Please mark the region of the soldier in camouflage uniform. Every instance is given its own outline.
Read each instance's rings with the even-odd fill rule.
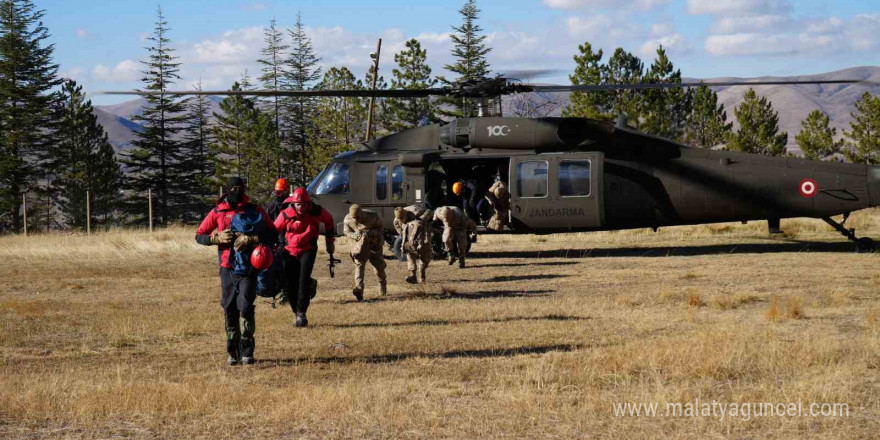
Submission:
[[[383,244],[383,233],[382,220],[376,212],[364,209],[355,203],[349,208],[349,213],[344,220],[344,235],[354,241],[351,251],[351,257],[354,264],[354,270],[355,286],[352,292],[358,301],[363,300],[365,267],[368,261],[373,266],[380,283],[380,291],[382,295],[387,295],[387,289],[384,257],[382,248]]]
[[[439,220],[443,222],[444,226],[443,236],[442,237],[449,255],[449,265],[452,265],[458,258],[459,268],[464,268],[468,245],[471,236],[476,237],[476,223],[470,218],[458,207],[445,206],[437,209],[434,213],[434,220]]]
[[[395,212],[394,226],[398,233],[403,239],[401,250],[407,254],[407,263],[408,275],[405,281],[411,284],[426,282],[426,270],[433,256],[431,248],[432,223],[432,210],[412,205],[405,208],[396,207]]]
[[[510,213],[510,195],[505,184],[499,180],[494,183],[485,196],[492,207],[494,212],[487,224],[487,228],[499,232],[503,230],[505,226],[510,227],[509,219]]]

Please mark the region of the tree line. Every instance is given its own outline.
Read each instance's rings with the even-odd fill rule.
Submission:
[[[167,92],[179,88],[181,63],[175,53],[169,27],[160,6],[142,66],[141,89],[160,93],[148,96],[142,111],[131,119],[139,125],[131,148],[116,155],[81,88],[74,80],[59,78],[42,12],[29,0],[0,0],[0,226],[20,231],[22,194],[28,199],[28,223],[47,229],[84,229],[88,194],[92,224],[102,226],[147,223],[147,191],[153,194],[153,220],[158,224],[195,221],[215,202],[220,185],[231,175],[243,176],[256,199],[267,197],[275,179],[285,177],[297,185],[306,185],[337,153],[356,149],[366,140],[368,99],[347,97],[262,97],[228,96],[219,103],[220,113],[210,113],[211,101],[206,96],[180,97]],[[769,101],[750,89],[733,113],[740,125],[736,132],[715,92],[705,86],[692,89],[623,90],[599,93],[574,92],[562,116],[613,120],[623,113],[634,128],[693,146],[775,155],[784,155],[788,134],[778,130],[778,115]],[[254,80],[246,71],[229,89],[287,91],[318,89],[356,90],[369,88],[376,73],[372,67],[361,80],[346,66],[322,66],[299,14],[291,29],[281,29],[273,19],[265,29],[259,76]],[[475,0],[467,0],[460,10],[461,24],[452,28],[453,63],[443,66],[457,78],[434,76],[419,40],[410,39],[395,57],[390,79],[376,78],[377,88],[418,89],[491,76],[492,70]],[[808,159],[831,159],[841,154],[850,162],[880,164],[880,99],[866,93],[857,103],[851,128],[841,140],[825,115],[815,110],[803,123],[796,141]],[[650,65],[620,47],[605,61],[603,52],[585,42],[574,57],[576,68],[570,76],[571,84],[681,83],[681,75],[661,45]],[[373,131],[377,136],[478,113],[476,103],[468,98],[377,99],[374,109]],[[515,116],[547,116],[553,106],[532,105],[521,99],[513,104]],[[500,99],[489,104],[501,108]]]

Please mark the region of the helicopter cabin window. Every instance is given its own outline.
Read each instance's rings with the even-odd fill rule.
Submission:
[[[388,182],[388,169],[387,165],[377,165],[376,171],[375,190],[375,195],[377,200],[384,200],[387,198]]]
[[[547,197],[548,181],[548,161],[525,161],[517,164],[517,180],[516,185],[519,196],[523,198],[542,198]]]
[[[337,162],[331,164],[323,174],[323,177],[316,189],[315,194],[321,195],[324,194],[346,194],[349,192],[350,184],[349,163]]]
[[[395,165],[392,169],[392,200],[402,200],[404,197],[404,171],[402,165]]]
[[[562,160],[559,165],[559,188],[561,197],[581,197],[590,195],[590,160]]]

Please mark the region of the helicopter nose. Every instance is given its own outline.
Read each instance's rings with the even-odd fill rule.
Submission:
[[[872,166],[869,170],[868,182],[869,188],[869,196],[871,200],[871,206],[876,206],[880,205],[880,166]]]

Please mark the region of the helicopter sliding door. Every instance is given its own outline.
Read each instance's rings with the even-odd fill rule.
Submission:
[[[537,230],[548,229],[576,229],[601,227],[604,222],[604,213],[601,189],[603,153],[584,153],[546,154],[512,157],[510,163],[511,214],[515,225]]]

